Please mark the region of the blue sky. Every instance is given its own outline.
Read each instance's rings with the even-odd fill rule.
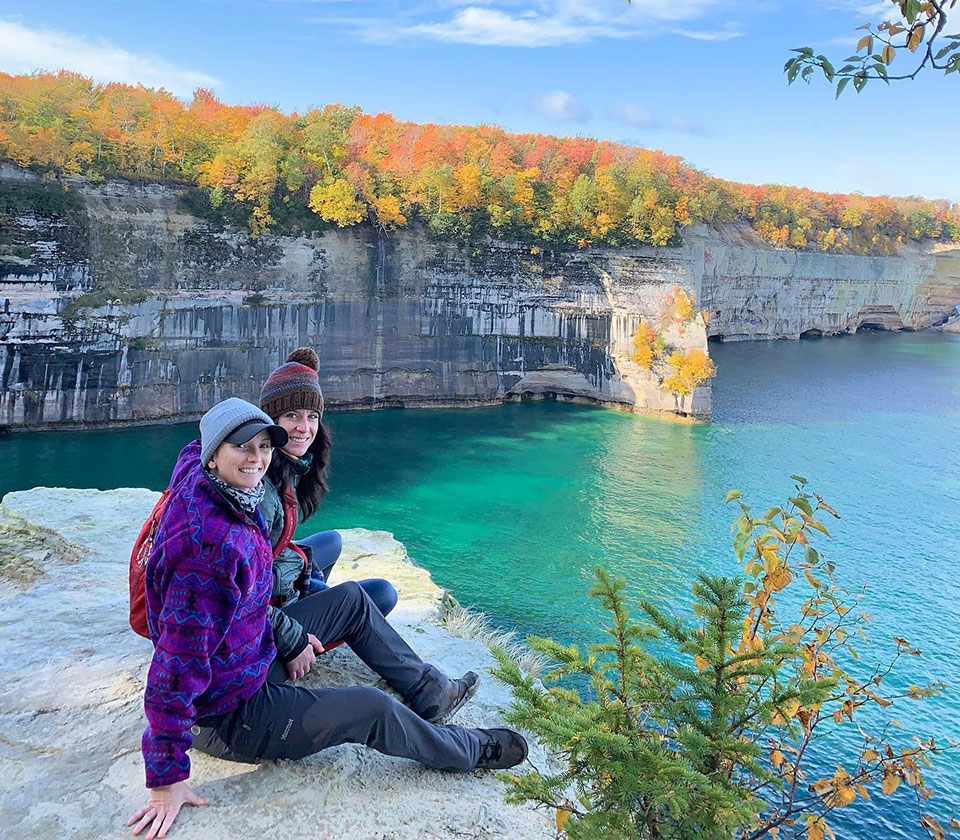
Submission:
[[[741,181],[799,184],[822,190],[941,197],[960,202],[960,77],[931,74],[886,88],[874,82],[858,97],[850,88],[837,103],[824,81],[787,87],[781,71],[791,47],[807,45],[840,59],[853,52],[857,26],[894,7],[884,0],[760,0],[750,3],[721,0],[531,0],[168,0],[162,3],[59,0],[0,1],[0,71],[19,72],[63,66],[104,80],[141,81],[188,98],[194,86],[210,87],[226,102],[275,104],[287,112],[335,101],[416,121],[498,124],[511,131],[593,136],[664,149],[717,176]]]

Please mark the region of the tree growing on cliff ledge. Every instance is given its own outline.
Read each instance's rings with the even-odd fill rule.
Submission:
[[[716,367],[705,351],[699,348],[684,349],[669,344],[662,330],[672,330],[679,341],[688,327],[699,319],[706,325],[707,313],[696,311],[696,295],[675,284],[667,299],[667,304],[656,328],[641,318],[634,335],[631,360],[656,377],[658,382],[681,399],[692,393],[704,383],[716,375]]]
[[[914,792],[919,824],[935,840],[943,839],[946,829],[927,811],[924,769],[944,747],[931,740],[900,741],[890,723],[873,726],[888,707],[905,698],[922,699],[940,692],[942,685],[894,687],[888,677],[903,658],[921,655],[908,641],[896,637],[887,662],[861,667],[853,643],[865,634],[860,599],[837,586],[833,566],[811,546],[815,535],[830,535],[821,518],[838,516],[820,496],[806,489],[806,480],[796,475],[795,496],[757,517],[736,490],[727,495],[740,509],[734,525],[734,554],[746,573],[740,578],[700,576],[693,585],[693,619],[678,618],[643,600],[646,625],[629,619],[622,580],[613,580],[599,567],[592,592],[612,615],[605,642],[582,648],[532,636],[530,645],[555,663],[538,684],[501,651],[495,675],[512,687],[515,700],[506,720],[533,733],[563,762],[558,773],[503,774],[512,802],[531,801],[556,810],[558,831],[575,840],[633,840],[704,838],[711,840],[779,838],[833,839],[832,814],[877,795],[892,795],[903,784]],[[846,747],[842,758],[824,746],[827,733],[835,745],[841,738]]]
[[[948,18],[956,6],[958,0],[890,0],[896,13],[881,22],[864,24],[859,28],[865,32],[858,42],[855,53],[840,62],[832,62],[822,54],[815,55],[811,47],[802,47],[792,50],[797,54],[786,62],[784,71],[790,84],[798,78],[808,81],[819,70],[828,82],[836,82],[836,97],[840,95],[851,81],[858,94],[871,80],[879,80],[888,84],[892,81],[914,79],[922,70],[938,70],[947,75],[960,71],[960,34],[946,34]],[[896,60],[898,70],[892,67]]]

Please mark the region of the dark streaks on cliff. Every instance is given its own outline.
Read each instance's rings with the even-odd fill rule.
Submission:
[[[18,429],[148,422],[197,416],[217,400],[232,395],[256,401],[263,378],[298,344],[315,346],[321,358],[320,380],[330,407],[343,409],[394,406],[481,405],[525,395],[555,394],[564,398],[673,411],[653,384],[646,393],[622,381],[617,353],[625,353],[639,317],[658,318],[680,268],[664,272],[668,261],[642,254],[537,252],[524,245],[491,241],[466,248],[436,242],[417,227],[392,232],[369,225],[288,236],[266,235],[253,239],[244,231],[215,227],[184,212],[177,188],[155,184],[75,183],[70,189],[81,198],[83,212],[48,220],[50,230],[70,231],[69,247],[56,247],[46,263],[23,259],[25,270],[38,271],[29,281],[11,272],[0,276],[0,423]],[[36,251],[44,241],[27,237]]]

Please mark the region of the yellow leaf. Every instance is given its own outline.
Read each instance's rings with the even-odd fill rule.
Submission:
[[[830,804],[839,808],[845,807],[853,802],[856,797],[856,792],[851,786],[847,785],[838,789],[833,795]]]
[[[784,565],[768,574],[764,581],[764,587],[770,591],[776,592],[781,590],[788,586],[792,579],[789,569]]]
[[[863,757],[864,761],[869,762],[876,762],[879,758],[878,754],[875,750],[869,749],[863,752]]]
[[[861,784],[855,785],[857,791],[861,797],[869,801],[871,798],[865,786]]]
[[[823,588],[823,583],[817,578],[808,570],[804,570],[804,575],[810,585],[817,589]]]
[[[881,54],[883,62],[888,65],[894,60],[895,54],[895,48],[891,45],[886,45]]]
[[[564,833],[566,823],[567,823],[571,815],[570,811],[558,808],[555,816],[557,834]]]
[[[813,816],[807,818],[807,827],[806,834],[807,840],[823,840],[824,836],[824,822],[821,818],[811,817]]]
[[[799,698],[794,698],[784,702],[781,706],[783,716],[787,719],[795,717],[800,707],[800,703]]]
[[[945,834],[943,827],[938,821],[931,816],[926,814],[921,816],[920,821],[921,826],[933,833],[935,840],[944,840]]]
[[[804,636],[805,630],[801,624],[792,624],[784,635],[784,641],[791,644],[796,644],[800,642]]]
[[[784,762],[784,758],[782,752],[778,749],[773,749],[770,754],[770,762],[773,767],[778,767]]]
[[[907,46],[910,51],[916,51],[923,39],[925,28],[922,24],[913,29],[908,37]]]
[[[699,656],[694,657],[694,662],[699,671],[701,672],[709,666],[709,662],[703,657],[698,655]]]
[[[889,796],[899,788],[900,780],[899,776],[892,772],[891,774],[885,775],[882,782],[882,789],[884,794]]]
[[[856,52],[858,52],[865,47],[867,53],[871,53],[872,49],[873,37],[870,35],[866,35],[861,38],[857,44]]]

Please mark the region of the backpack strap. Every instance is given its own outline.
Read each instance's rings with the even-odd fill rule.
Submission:
[[[309,561],[304,551],[291,539],[298,524],[298,509],[295,495],[292,487],[288,484],[284,486],[281,501],[283,512],[283,526],[280,537],[273,550],[273,556],[275,560],[285,548],[289,548],[300,556],[303,566],[301,574],[307,573],[309,569]],[[280,607],[284,599],[279,597],[273,597],[270,602],[275,607]]]
[[[293,489],[289,484],[285,484],[281,498],[283,513],[283,527],[278,541],[273,551],[275,559],[290,543],[294,532],[298,524],[298,513],[297,504]]]

